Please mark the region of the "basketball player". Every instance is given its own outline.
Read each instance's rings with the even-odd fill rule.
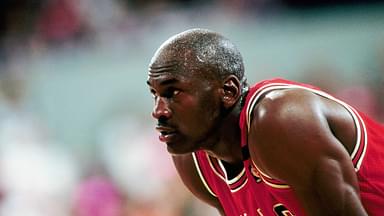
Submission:
[[[166,144],[179,174],[188,189],[198,198],[218,209],[221,214],[229,216],[323,215],[384,215],[384,128],[377,123],[347,104],[316,88],[305,84],[279,79],[266,80],[258,83],[249,88],[246,82],[242,58],[239,52],[230,41],[217,33],[202,29],[192,29],[176,35],[165,41],[155,53],[150,63],[147,83],[154,98],[153,116],[157,121],[156,128],[159,132],[159,139]]]

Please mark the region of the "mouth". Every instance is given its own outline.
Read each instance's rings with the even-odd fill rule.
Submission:
[[[175,129],[168,127],[159,126],[155,129],[160,133],[159,138],[159,140],[162,142],[168,143],[175,139],[178,133],[177,132]]]

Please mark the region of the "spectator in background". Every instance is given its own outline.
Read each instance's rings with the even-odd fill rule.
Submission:
[[[126,215],[128,216],[125,212],[125,199],[121,191],[108,174],[102,171],[102,166],[94,165],[92,169],[90,174],[84,178],[76,188],[74,195],[74,216],[122,216]]]
[[[45,42],[50,45],[58,45],[67,44],[68,42],[80,40],[86,35],[88,28],[84,14],[81,14],[79,8],[79,2],[72,0],[53,0],[46,3],[42,8],[37,19],[37,31],[40,38]]]
[[[36,116],[28,111],[24,105],[24,82],[22,77],[15,77],[15,74],[8,73],[1,76],[0,91],[1,98],[0,106],[0,187],[3,194],[3,198],[0,207],[0,215],[15,216],[25,215],[36,216],[46,215],[65,216],[69,214],[70,204],[70,193],[77,180],[77,171],[74,159],[56,143],[49,139],[48,131],[42,121]]]

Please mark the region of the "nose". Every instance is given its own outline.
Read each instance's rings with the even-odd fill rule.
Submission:
[[[152,116],[156,119],[165,118],[167,119],[171,117],[171,112],[170,110],[167,102],[166,99],[162,98],[163,97],[158,97],[155,102],[155,105],[152,112]]]

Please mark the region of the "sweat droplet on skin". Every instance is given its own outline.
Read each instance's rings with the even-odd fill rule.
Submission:
[[[199,62],[204,63],[204,61],[199,57],[201,56],[197,55],[197,58]]]

